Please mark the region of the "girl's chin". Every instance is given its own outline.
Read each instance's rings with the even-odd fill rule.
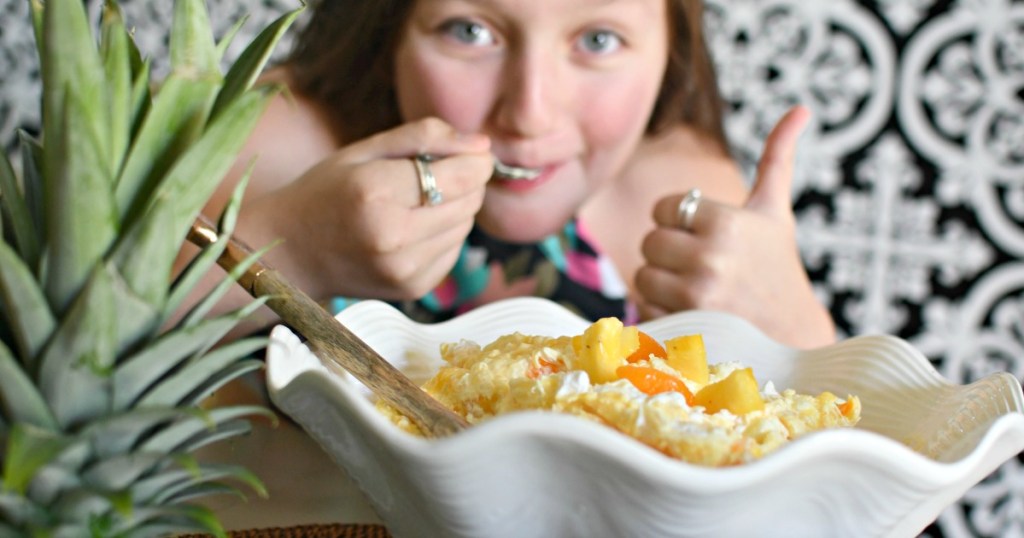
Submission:
[[[567,182],[564,177],[562,181],[548,181],[538,188],[523,192],[512,192],[507,189],[496,189],[488,188],[481,210],[476,214],[476,222],[479,228],[491,237],[510,243],[534,243],[544,238],[561,232],[586,198],[584,185],[578,185],[569,177]]]
[[[489,236],[505,242],[522,244],[535,243],[546,237],[561,231],[568,219],[559,220],[549,219],[540,220],[536,219],[527,221],[521,220],[514,221],[501,219],[490,219],[478,214],[477,221],[477,226]]]

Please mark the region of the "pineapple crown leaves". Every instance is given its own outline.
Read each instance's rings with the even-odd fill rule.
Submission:
[[[93,36],[81,0],[27,0],[31,5],[43,79],[41,140],[21,134],[22,175],[18,178],[5,154],[0,158],[0,377],[0,535],[142,535],[163,530],[195,530],[224,534],[212,513],[184,502],[198,495],[234,489],[219,482],[233,478],[265,496],[257,478],[241,468],[189,463],[190,453],[199,447],[247,432],[251,415],[270,415],[264,408],[242,406],[205,410],[199,404],[222,384],[261,367],[261,362],[244,358],[267,344],[262,337],[215,347],[228,330],[265,302],[259,299],[236,311],[206,319],[211,307],[239,275],[233,274],[173,327],[168,322],[225,248],[236,221],[247,177],[240,182],[220,219],[221,239],[206,248],[172,281],[172,266],[193,220],[235,160],[245,139],[278,88],[254,86],[272,51],[304,6],[281,16],[257,35],[224,75],[219,70],[226,49],[245,21],[239,21],[220,42],[214,42],[204,0],[176,0],[171,30],[171,74],[156,87],[150,83],[150,62],[141,56],[114,0],[105,0],[97,39]]]
[[[136,482],[133,486],[131,493],[136,502],[157,499],[162,500],[176,495],[190,488],[200,484],[206,484],[227,479],[239,479],[265,497],[267,493],[259,479],[246,468],[228,464],[200,464],[196,462],[183,462],[179,466],[167,469],[163,472]]]
[[[160,323],[163,327],[187,299],[187,294],[214,265],[226,249],[232,233],[237,222],[239,204],[233,203],[227,205],[221,216],[219,226],[221,232],[215,242],[203,250],[188,263],[179,276],[165,304]],[[230,200],[241,200],[248,182],[255,162],[251,162],[232,194]]]

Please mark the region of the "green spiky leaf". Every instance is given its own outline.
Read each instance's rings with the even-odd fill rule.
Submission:
[[[4,344],[0,341],[0,408],[12,422],[31,425],[47,431],[58,431],[58,425],[47,404],[29,376],[22,369],[20,365]]]
[[[139,119],[138,131],[124,166],[117,180],[116,199],[122,221],[125,225],[130,225],[137,219],[142,207],[148,204],[151,195],[164,172],[195,140],[199,133],[189,126],[206,118],[219,84],[217,80],[195,79],[178,72],[172,72],[146,107],[144,117]],[[146,90],[139,83],[146,82],[139,78],[134,93],[135,99],[143,99],[145,95],[136,95]]]
[[[252,131],[274,92],[250,92],[241,97],[229,107],[229,111],[209,126],[208,130],[188,149],[168,172],[147,202],[149,206],[141,212],[147,217],[141,224],[143,231],[129,236],[136,240],[119,243],[115,255],[115,260],[132,288],[143,297],[157,296],[165,297],[171,269],[178,251],[150,248],[148,243],[165,244],[169,236],[179,244],[184,240],[189,227],[198,215],[200,209],[213,193],[216,186],[214,182],[196,183],[195,178],[222,177],[227,173],[245,141],[245,133]],[[138,251],[150,253],[146,258],[134,255]],[[154,221],[162,223],[159,228],[149,223]]]
[[[196,415],[200,412],[193,408],[164,407],[152,406],[146,409],[135,409],[107,417],[91,424],[83,430],[81,436],[90,440],[94,456],[103,459],[128,453],[145,435],[152,432],[160,426],[191,415]]]
[[[253,359],[249,359],[232,364],[214,374],[183,400],[183,403],[194,405],[198,405],[227,384],[248,374],[261,370],[265,364],[261,360]]]
[[[162,504],[177,504],[197,498],[215,495],[232,495],[244,500],[246,496],[240,489],[222,482],[211,482],[199,484],[191,485],[185,487],[175,488],[171,488],[160,495],[156,500]]]
[[[60,522],[67,525],[67,536],[76,531],[81,533],[83,527],[88,527],[101,521],[107,513],[111,512],[113,508],[112,502],[108,495],[87,488],[81,487],[64,492],[50,508],[52,512],[60,515]]]
[[[180,447],[180,451],[190,453],[195,451],[203,447],[220,441],[247,434],[252,431],[252,426],[247,419],[238,419],[240,420],[228,421],[220,424],[216,430],[207,430],[194,435]]]
[[[148,58],[137,67],[133,67],[134,77],[131,94],[131,108],[132,112],[131,131],[132,147],[138,144],[140,130],[151,109],[153,97],[150,86],[151,71],[152,65]],[[118,170],[118,186],[116,192],[121,193],[120,183],[125,175],[125,167]],[[134,199],[135,191],[131,191],[132,199]],[[119,203],[122,199],[118,197]],[[117,193],[116,197],[121,195]]]
[[[157,502],[154,500],[164,492],[172,488],[184,488],[195,484],[230,479],[240,480],[247,483],[251,488],[262,496],[266,495],[266,488],[259,479],[247,469],[241,466],[224,464],[205,464],[196,469],[183,469],[176,467],[170,468],[146,477],[134,483],[131,487],[131,495],[134,502],[139,504]]]
[[[39,384],[59,423],[64,427],[86,420],[102,416],[112,411],[113,387],[112,375],[115,369],[116,357],[144,334],[155,330],[156,312],[137,300],[120,279],[114,266],[106,264],[96,268],[82,293],[69,310],[41,355],[39,366]]]
[[[38,262],[40,249],[40,240],[39,231],[35,226],[25,199],[12,166],[5,153],[0,152],[0,207],[0,211],[11,225],[21,257],[31,266]]]
[[[168,333],[136,355],[124,361],[113,374],[113,410],[123,410],[134,403],[146,390],[188,357],[205,350],[217,342],[242,319],[247,316],[266,301],[256,301],[243,308],[222,316],[205,321],[193,327]]]
[[[23,538],[24,534],[13,527],[9,526],[0,519],[0,538]]]
[[[214,513],[209,509],[204,507],[185,504],[187,505],[177,505],[146,507],[139,508],[134,516],[143,523],[125,534],[134,538],[136,536],[143,537],[161,535],[160,530],[173,530],[190,529],[213,535],[218,538],[226,538],[226,533]]]
[[[39,469],[30,484],[27,496],[42,506],[49,506],[59,498],[64,492],[81,487],[81,482],[76,469],[71,469],[60,463],[59,459],[46,465]]]
[[[238,278],[246,272],[264,254],[276,246],[276,242],[257,250],[239,262],[229,273],[227,278],[222,280],[201,302],[194,306],[187,316],[181,321],[180,326],[185,328],[194,326],[207,316],[224,295],[233,287]]]
[[[138,451],[114,456],[100,461],[86,468],[83,473],[83,479],[86,486],[95,491],[112,493],[128,488],[142,476],[156,467],[160,462],[165,461],[168,457],[167,453]]]
[[[42,527],[48,525],[51,521],[50,515],[40,506],[20,495],[5,491],[0,491],[0,521],[23,527]],[[19,538],[24,538],[25,534],[23,531],[15,535]]]
[[[176,313],[196,287],[214,266],[221,255],[225,250],[233,233],[244,194],[256,162],[251,161],[235,188],[221,215],[217,241],[203,249],[200,254],[192,259],[173,284],[171,292],[165,304],[161,324],[166,323]]]
[[[220,347],[206,354],[200,359],[192,361],[174,374],[162,380],[139,401],[138,406],[142,408],[179,405],[184,402],[187,396],[197,391],[209,381],[218,379],[218,373],[223,372],[241,359],[265,347],[267,342],[266,338],[251,338],[240,340]],[[261,363],[257,362],[256,368],[261,367]]]
[[[37,46],[37,51],[41,64],[46,61],[46,56],[43,47],[44,23],[43,19],[44,15],[44,10],[41,0],[30,0],[31,20],[34,35]]]
[[[113,285],[107,272],[97,267],[79,297],[73,304],[41,356],[39,375],[40,387],[62,429],[79,422],[109,413],[111,394],[108,386],[117,344],[117,315],[111,289]]]
[[[43,17],[43,110],[45,202],[47,210],[46,237],[50,265],[45,288],[52,307],[61,313],[80,290],[91,271],[112,243],[117,231],[117,220],[112,191],[113,175],[108,158],[109,133],[105,119],[107,87],[101,60],[90,30],[83,3],[79,0],[48,0]]]
[[[224,84],[213,107],[212,117],[215,118],[222,112],[240,95],[251,88],[262,71],[270,57],[274,47],[301,12],[301,8],[287,13],[276,20],[257,35],[231,67],[226,76]]]
[[[59,162],[46,174],[47,242],[50,262],[46,288],[48,298],[55,312],[63,312],[81,290],[89,274],[107,251],[117,234],[117,220],[111,188],[112,176],[107,163],[105,145],[100,141],[105,135],[83,110],[89,106],[78,92],[68,92],[68,105],[63,110],[65,116],[60,124],[65,129],[44,146],[45,166],[50,167],[51,159]],[[64,149],[51,152],[52,147],[60,147]]]
[[[198,77],[215,76],[220,78],[219,56],[212,32],[204,0],[178,0],[175,4],[170,40],[171,69],[196,72]]]
[[[35,372],[36,368],[35,360],[43,346],[53,334],[57,324],[43,293],[28,267],[23,262],[6,244],[0,242],[0,298],[2,302],[0,309],[16,343],[24,366],[30,372]]]
[[[72,442],[68,439],[50,430],[40,428],[24,423],[18,423],[13,426],[9,435],[5,454],[3,484],[4,490],[24,494],[30,483],[35,477],[37,471],[50,462],[65,448]]]
[[[109,117],[108,121],[110,138],[109,145],[110,152],[108,157],[111,164],[111,169],[115,173],[120,170],[130,139],[133,110],[132,91],[133,80],[131,54],[131,39],[125,26],[119,6],[111,0],[106,0],[103,6],[101,29],[101,41],[100,50],[109,87],[108,100]]]
[[[216,53],[219,61],[223,61],[230,46],[242,28],[249,19],[249,15],[245,15],[236,20],[220,40],[216,43]]]
[[[31,220],[31,226],[36,232],[39,241],[46,237],[45,221],[43,208],[44,202],[44,186],[41,172],[42,168],[43,150],[37,141],[24,132],[19,130],[19,140],[21,149],[22,165],[22,186],[24,203]],[[34,258],[27,257],[23,260],[35,271],[40,274],[42,254],[42,244],[39,245]]]
[[[142,443],[139,450],[159,452],[170,452],[175,450],[193,435],[205,430],[213,430],[220,424],[240,417],[257,416],[262,416],[276,421],[276,416],[266,408],[258,406],[231,406],[208,410],[207,416],[202,418],[194,417],[185,418],[164,429]]]

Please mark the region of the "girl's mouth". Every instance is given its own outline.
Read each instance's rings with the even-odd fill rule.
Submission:
[[[539,177],[544,170],[541,168],[529,168],[510,165],[503,163],[495,157],[494,160],[494,178],[507,181],[532,181]]]

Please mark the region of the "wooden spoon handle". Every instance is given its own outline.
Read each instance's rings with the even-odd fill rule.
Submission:
[[[319,358],[329,360],[350,373],[378,396],[408,417],[426,434],[433,437],[443,437],[457,432],[467,427],[467,422],[419,387],[307,295],[289,282],[277,271],[257,260],[238,281],[253,297],[269,296],[268,305],[285,322],[305,337],[310,347]],[[188,239],[199,247],[208,246],[217,240],[218,232],[208,220],[200,216],[190,230]],[[232,238],[217,263],[230,272],[252,252],[250,248]]]

